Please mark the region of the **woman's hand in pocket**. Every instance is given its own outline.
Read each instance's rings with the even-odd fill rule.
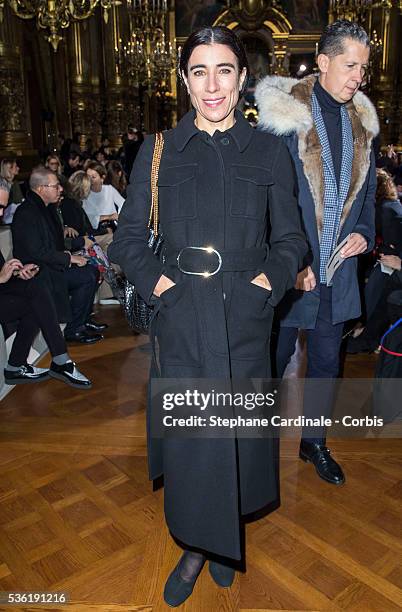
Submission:
[[[175,284],[171,279],[164,275],[163,275],[159,278],[158,282],[155,287],[153,293],[156,297],[160,297],[162,293],[166,291],[175,285]]]
[[[272,288],[270,283],[267,277],[264,273],[261,273],[253,279],[250,282],[261,287],[267,290],[268,291],[272,291]]]

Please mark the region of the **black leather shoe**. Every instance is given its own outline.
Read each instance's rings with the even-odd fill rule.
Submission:
[[[4,374],[5,384],[12,385],[32,383],[43,381],[49,379],[49,369],[37,368],[30,365],[23,365],[16,371],[4,370]]]
[[[201,566],[200,571],[192,578],[194,579],[188,581],[183,579],[180,575],[181,563],[186,554],[184,553],[176,567],[169,576],[164,589],[164,601],[171,607],[176,607],[182,604],[192,593],[195,584],[203,566]]]
[[[209,571],[215,583],[222,587],[230,587],[233,583],[235,575],[235,570],[231,567],[211,561],[209,563]]]
[[[339,485],[344,484],[345,478],[343,471],[339,465],[330,455],[330,450],[326,447],[320,444],[307,442],[302,440],[300,445],[299,456],[302,460],[308,463],[311,462],[314,464],[316,471],[320,478],[332,484]]]
[[[96,332],[100,332],[105,330],[109,327],[107,324],[103,323],[98,323],[92,319],[90,319],[85,325],[86,329],[90,331]]]
[[[50,377],[60,380],[66,383],[70,386],[76,388],[81,388],[90,389],[92,385],[91,381],[80,372],[77,367],[75,363],[71,361],[66,363],[62,365],[57,364],[52,361],[50,366],[49,373]]]
[[[379,343],[367,338],[363,331],[360,335],[354,338],[349,338],[346,345],[346,352],[349,354],[355,354],[367,352],[373,352],[377,348]]]
[[[99,334],[92,334],[88,331],[80,331],[73,334],[64,335],[67,342],[74,342],[88,344],[92,344],[97,342],[103,339],[103,335]]]

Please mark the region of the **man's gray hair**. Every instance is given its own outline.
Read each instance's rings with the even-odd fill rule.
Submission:
[[[11,188],[10,184],[5,178],[1,177],[0,178],[0,190],[5,191],[6,191],[8,195],[10,192],[10,188]]]
[[[327,26],[322,34],[318,44],[318,54],[324,54],[330,57],[334,57],[343,53],[344,53],[344,43],[345,39],[350,39],[358,42],[370,49],[370,39],[363,27],[356,23],[346,20],[338,20]]]
[[[49,169],[43,166],[44,165],[39,165],[32,170],[29,180],[29,185],[31,190],[35,190],[42,185],[47,185],[48,183],[49,176],[56,176],[56,174]]]

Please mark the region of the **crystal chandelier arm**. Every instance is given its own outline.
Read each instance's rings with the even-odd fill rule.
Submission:
[[[8,0],[8,3],[13,12],[20,18],[25,19],[31,19],[35,17],[37,11],[33,3],[28,0],[25,1],[21,0]]]
[[[99,0],[69,0],[69,12],[72,18],[76,20],[82,20],[92,16],[98,4],[99,4]]]
[[[121,0],[7,0],[9,5],[16,16],[22,19],[31,19],[36,18],[37,27],[48,31],[46,37],[56,52],[61,39],[60,30],[67,28],[72,20],[83,20],[92,16],[97,6],[100,5],[103,10],[103,15],[106,23],[107,21],[108,11],[114,6],[122,4]],[[2,10],[5,0],[0,0],[0,17],[1,19]]]

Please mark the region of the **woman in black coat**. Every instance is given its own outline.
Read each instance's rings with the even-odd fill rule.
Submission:
[[[180,71],[189,93],[194,110],[185,115],[176,128],[165,133],[158,181],[160,226],[164,239],[164,257],[161,263],[147,246],[147,229],[151,200],[150,180],[154,137],[146,139],[136,159],[130,179],[128,197],[119,217],[119,226],[109,252],[148,303],[157,302],[152,327],[159,344],[159,368],[155,363],[151,375],[165,378],[232,379],[265,378],[270,376],[269,345],[273,308],[293,284],[307,248],[301,228],[295,195],[293,169],[286,147],[274,136],[254,130],[235,108],[241,91],[247,86],[248,66],[245,51],[237,38],[227,27],[202,28],[190,36],[182,49]],[[222,586],[230,586],[234,578],[233,560],[242,559],[241,534],[241,517],[278,501],[278,445],[271,439],[165,437],[162,442],[152,436],[152,404],[149,410],[148,447],[151,479],[164,474],[166,519],[169,529],[186,550],[167,582],[164,596],[168,605],[177,606],[189,596],[206,558],[210,559],[209,569],[215,581]]]

